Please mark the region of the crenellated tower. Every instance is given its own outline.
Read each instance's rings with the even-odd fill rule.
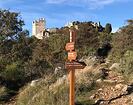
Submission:
[[[39,20],[36,20],[32,22],[32,35],[39,39],[43,39],[43,33],[46,28],[46,22],[44,18],[40,18]]]

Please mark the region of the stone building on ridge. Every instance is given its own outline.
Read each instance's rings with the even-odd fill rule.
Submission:
[[[36,20],[32,22],[32,35],[39,39],[43,39],[44,35],[44,31],[46,30],[46,22],[44,18],[40,18],[39,20]]]

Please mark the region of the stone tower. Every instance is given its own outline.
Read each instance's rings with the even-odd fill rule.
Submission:
[[[46,22],[44,18],[41,18],[41,19],[33,21],[32,24],[32,35],[39,39],[43,39],[43,33],[46,28]]]

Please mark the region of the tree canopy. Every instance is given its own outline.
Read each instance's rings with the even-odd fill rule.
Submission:
[[[4,10],[0,9],[0,41],[8,38],[15,38],[15,35],[16,37],[18,33],[22,31],[22,26],[24,25],[24,21],[21,19],[20,14],[15,12],[11,12],[8,10]]]

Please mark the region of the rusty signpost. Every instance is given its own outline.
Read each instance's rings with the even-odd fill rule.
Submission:
[[[74,42],[69,42],[71,43],[67,43],[65,49],[66,47],[66,51],[73,51],[74,49]]]
[[[86,66],[85,63],[81,62],[83,63],[79,62],[76,61],[77,56],[77,52],[76,52],[74,47],[76,38],[76,35],[74,31],[72,30],[70,30],[70,42],[66,44],[65,49],[66,47],[66,51],[70,51],[68,53],[68,59],[69,61],[65,63],[66,70],[67,68],[69,72],[69,73],[70,88],[68,89],[70,89],[69,93],[70,91],[69,96],[69,105],[75,105],[75,69],[82,69]]]
[[[77,52],[73,51],[69,52],[68,53],[68,60],[71,61],[76,60],[77,54]]]
[[[86,65],[84,62],[78,62],[75,61],[71,62],[66,62],[66,63],[65,66],[66,64],[66,69],[84,69]]]

